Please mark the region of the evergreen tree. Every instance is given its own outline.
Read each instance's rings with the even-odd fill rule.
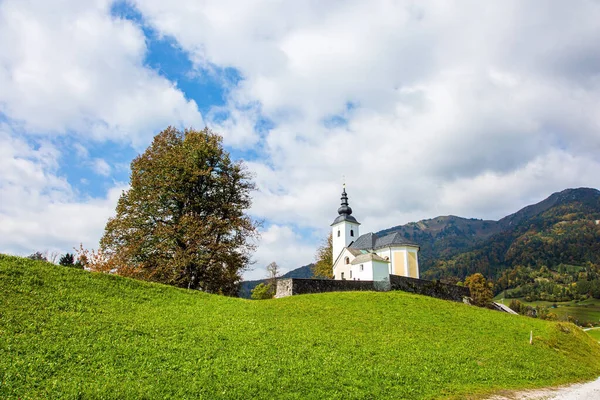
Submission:
[[[66,253],[61,257],[59,261],[59,265],[66,266],[74,266],[75,261],[74,259],[74,255],[69,253]]]

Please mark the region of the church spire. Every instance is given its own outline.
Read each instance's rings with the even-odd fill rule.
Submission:
[[[346,192],[345,183],[343,189],[341,196],[341,205],[338,209],[339,216],[335,219],[332,225],[336,224],[343,221],[347,221],[352,222],[358,224],[358,221],[352,215],[352,209],[349,205],[348,200],[348,196]]]
[[[343,190],[341,197],[341,206],[338,210],[338,214],[340,215],[344,215],[348,216],[352,214],[352,210],[348,203],[348,199],[347,194],[345,189],[345,185],[344,183]]]

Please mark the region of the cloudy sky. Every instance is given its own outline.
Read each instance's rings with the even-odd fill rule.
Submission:
[[[351,205],[364,233],[444,214],[496,219],[568,187],[600,187],[600,1],[429,1],[127,0],[0,0],[0,252],[26,255],[38,250],[66,252],[82,242],[84,247],[96,248],[107,219],[113,214],[119,194],[127,187],[130,161],[148,146],[153,136],[167,126],[209,128],[222,134],[227,148],[237,158],[243,158],[255,174],[259,190],[254,196],[252,216],[265,221],[254,270],[246,274],[247,279],[264,277],[266,264],[276,260],[286,271],[311,262],[318,243],[326,236],[339,204],[342,176],[346,179]]]

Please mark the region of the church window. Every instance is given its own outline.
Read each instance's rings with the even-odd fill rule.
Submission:
[[[349,277],[352,278],[352,270],[350,270],[349,273]]]
[[[341,279],[344,280],[344,272],[341,272]]]
[[[340,230],[337,231],[337,236],[340,237]]]
[[[345,257],[345,264],[349,264],[350,263],[349,258],[350,257]]]
[[[354,235],[354,233],[352,229],[350,231],[350,236],[353,237]]]
[[[362,263],[360,266],[360,271],[364,271],[364,266]]]

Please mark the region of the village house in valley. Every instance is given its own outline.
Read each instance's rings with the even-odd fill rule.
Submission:
[[[335,280],[353,280],[384,281],[389,280],[389,274],[415,278],[419,278],[419,271],[418,256],[419,246],[409,242],[397,232],[379,238],[375,233],[359,234],[359,228],[360,224],[352,214],[352,210],[348,203],[348,197],[344,186],[341,199],[341,205],[338,211],[339,216],[331,223],[333,242],[333,274]]]

